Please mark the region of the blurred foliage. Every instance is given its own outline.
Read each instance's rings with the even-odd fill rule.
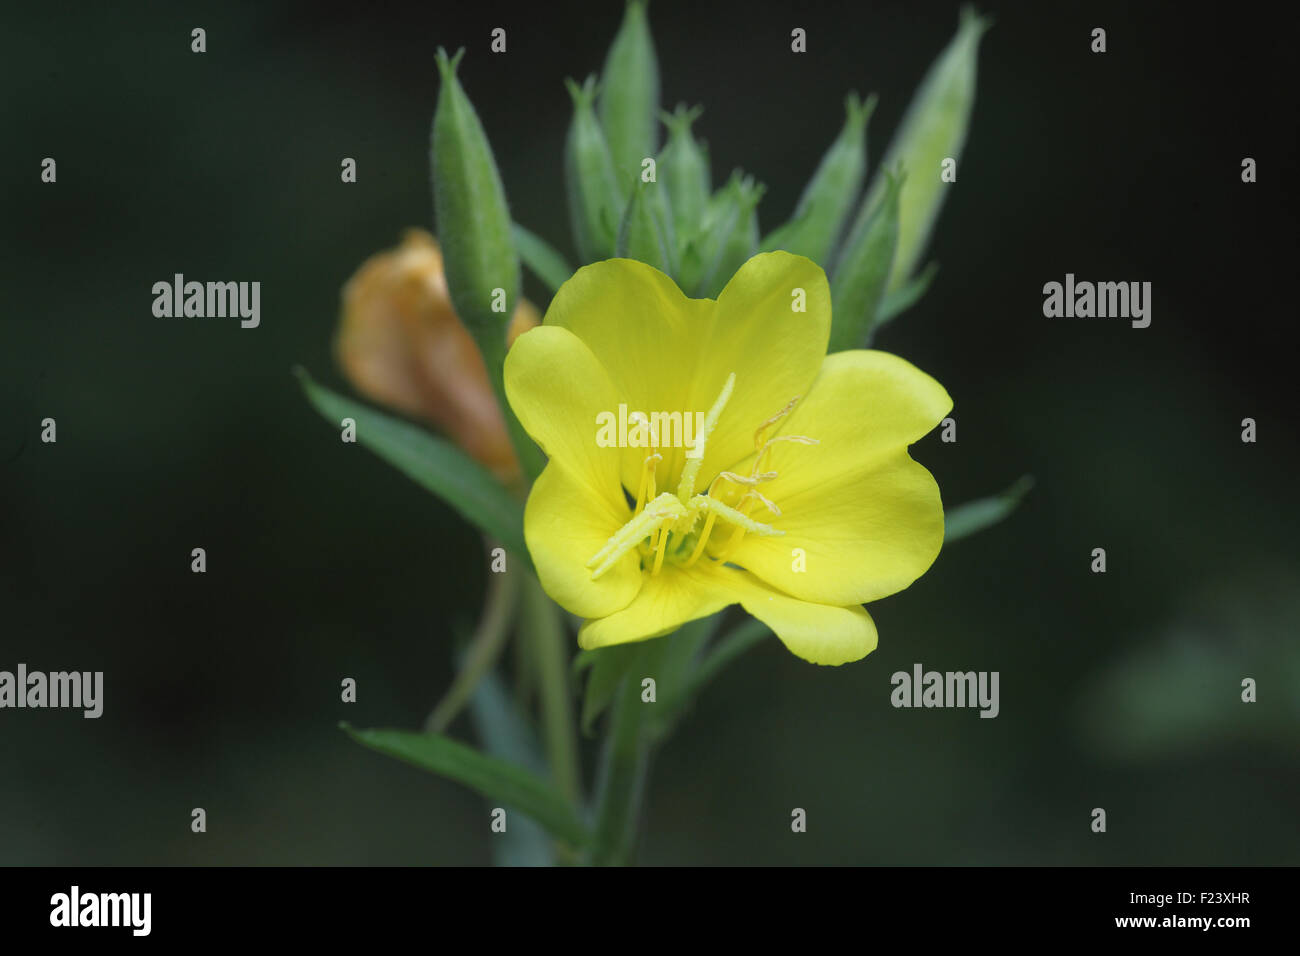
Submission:
[[[1300,645],[1295,632],[1300,619],[1300,568],[1264,565],[1216,583],[1193,595],[1169,624],[1141,638],[1099,675],[1080,697],[1079,727],[1087,742],[1101,753],[1135,761],[1172,760],[1255,744],[1266,745],[1287,756],[1300,752]],[[1255,703],[1243,701],[1243,679],[1255,681]],[[1270,706],[1258,706],[1261,698]]]

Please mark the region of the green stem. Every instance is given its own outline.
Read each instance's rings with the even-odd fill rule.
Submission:
[[[739,625],[718,641],[701,662],[689,681],[686,695],[687,699],[693,698],[724,668],[751,648],[766,639],[771,632],[767,625],[756,619],[750,619]]]
[[[626,865],[632,861],[644,789],[647,781],[650,744],[646,706],[641,699],[641,679],[661,652],[664,639],[658,639],[647,643],[628,671],[617,694],[611,715],[602,768],[596,818],[595,841],[591,862],[596,865]]]
[[[495,665],[500,656],[513,621],[520,594],[520,576],[525,575],[531,578],[527,571],[517,570],[513,573],[489,573],[483,612],[452,685],[427,718],[425,724],[426,732],[442,733],[465,706],[482,679]],[[492,538],[486,538],[486,546],[489,551],[497,544]]]
[[[554,780],[561,793],[576,807],[580,806],[581,796],[580,774],[577,751],[577,733],[573,710],[573,698],[568,683],[564,630],[555,605],[551,602],[534,576],[527,573],[523,588],[523,614],[521,619],[524,641],[529,644],[536,668],[540,693],[540,707],[545,747]]]

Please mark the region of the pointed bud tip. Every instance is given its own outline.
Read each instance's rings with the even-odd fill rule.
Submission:
[[[856,91],[850,91],[845,100],[846,125],[852,129],[864,129],[875,109],[878,101],[878,94],[872,93],[863,100]]]
[[[966,4],[961,7],[959,18],[959,32],[971,32],[977,40],[996,23],[993,14],[980,14],[973,4]]]
[[[1031,474],[1025,474],[1013,484],[1013,485],[1005,494],[1006,497],[1016,501],[1021,499],[1036,485],[1036,478]]]
[[[684,103],[679,103],[671,114],[663,110],[659,110],[659,119],[668,130],[670,138],[685,137],[690,137],[692,124],[703,114],[704,108],[700,103],[690,108]]]
[[[444,80],[455,77],[458,69],[459,64],[466,51],[465,47],[459,48],[456,53],[449,57],[444,47],[439,46],[436,52],[436,63]]]
[[[590,73],[581,86],[572,77],[566,77],[564,81],[576,108],[593,107],[595,99],[599,92],[599,86],[596,75]]]
[[[736,168],[732,172],[726,183],[719,192],[727,191],[734,192],[738,201],[743,207],[756,206],[766,191],[766,185],[758,181],[752,176],[744,173],[741,168]]]

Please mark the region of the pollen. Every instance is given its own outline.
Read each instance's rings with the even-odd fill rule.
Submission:
[[[753,517],[748,513],[757,503],[775,518],[782,515],[780,507],[758,489],[779,476],[777,472],[760,470],[770,447],[783,441],[807,445],[819,444],[818,439],[797,435],[768,436],[794,409],[801,397],[793,397],[780,411],[760,424],[754,434],[755,459],[748,475],[729,470],[720,470],[703,495],[694,493],[708,442],[735,387],[735,376],[732,372],[706,416],[692,454],[687,456],[675,493],[657,493],[656,469],[663,456],[656,451],[644,458],[633,515],[587,563],[594,581],[634,549],[640,551],[643,570],[648,570],[652,576],[660,573],[666,561],[689,569],[704,555],[711,535],[719,519],[733,529],[723,546],[709,557],[716,562],[723,563],[746,533],[768,536],[784,535],[783,531]],[[734,505],[727,505],[718,494],[732,487],[741,491]],[[705,520],[701,532],[694,532],[702,514]]]

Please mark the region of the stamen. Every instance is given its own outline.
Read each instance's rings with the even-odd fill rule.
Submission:
[[[753,469],[756,473],[760,466],[764,456],[769,448],[776,443],[784,441],[793,441],[801,444],[812,445],[820,444],[819,439],[814,439],[799,435],[788,435],[786,436],[776,436],[766,441],[758,451],[754,464]]]
[[[801,396],[795,396],[778,412],[759,426],[755,433],[755,446],[756,450],[761,448],[763,444],[763,436],[768,429],[774,425],[791,412],[796,404],[800,400]]]
[[[724,562],[734,549],[746,530],[743,526],[737,525],[734,529],[732,535],[715,556],[716,560],[720,562]]]
[[[714,557],[719,562],[724,562],[748,530],[765,536],[772,535],[783,535],[784,531],[778,530],[749,518],[742,510],[749,498],[758,497],[771,509],[775,509],[775,505],[755,490],[751,489],[742,496],[734,510],[720,504],[711,506],[730,512],[735,525],[732,535]],[[774,514],[780,515],[779,510],[774,510]]]
[[[663,455],[659,455],[657,444],[652,447],[652,453],[646,460],[654,462],[649,465],[647,501],[653,500],[657,490],[657,462],[661,460]],[[652,549],[656,546],[661,529],[657,527],[652,533],[650,543]]]
[[[776,516],[780,516],[782,511],[769,499],[755,489],[750,489],[742,499],[752,496],[762,502],[769,512]]]
[[[661,455],[655,453],[647,458],[645,470],[645,475],[647,484],[646,493],[646,501],[647,505],[655,499],[657,491],[657,483],[656,478],[658,461],[662,459]]]
[[[723,478],[748,487],[752,487],[760,482],[769,481],[778,476],[776,472],[768,472],[761,474],[753,474],[747,477],[728,471],[719,472],[718,478]]]
[[[672,563],[691,568],[705,552],[719,517],[733,526],[728,541],[711,555],[712,561],[724,562],[746,533],[768,536],[782,536],[786,532],[748,516],[751,501],[759,501],[774,517],[783,514],[774,502],[758,490],[758,486],[779,477],[776,471],[759,471],[767,450],[781,440],[810,445],[820,444],[819,440],[799,435],[782,435],[766,438],[770,431],[794,409],[800,398],[794,398],[755,431],[756,455],[749,476],[730,471],[719,471],[703,495],[693,494],[702,464],[704,450],[734,389],[736,375],[731,373],[702,424],[693,449],[699,453],[686,459],[676,493],[657,494],[657,464],[664,459],[656,447],[644,460],[633,515],[586,564],[595,581],[631,551],[640,548],[644,569],[651,553],[650,575],[657,575],[663,567],[670,537],[674,538]],[[730,482],[744,489],[733,507],[713,495],[722,482]],[[707,517],[686,561],[680,560],[702,513]]]
[[[658,462],[662,459],[662,455],[655,453],[644,459],[637,495],[634,513],[640,511],[644,503],[653,498],[655,493],[654,484],[654,473]],[[646,494],[647,486],[647,474],[649,474],[649,495]]]
[[[596,565],[592,571],[592,580],[601,576],[622,557],[634,548],[667,518],[678,518],[686,513],[686,509],[672,494],[664,493],[649,503],[644,510],[630,520],[612,536],[607,542],[587,563],[587,568]]]
[[[695,454],[687,456],[680,478],[677,494],[679,500],[685,502],[693,495],[696,480],[703,461],[707,441],[715,427],[721,414],[731,395],[735,384],[735,375],[733,371],[728,377],[718,397],[706,415],[692,450]]]
[[[669,534],[667,528],[661,525],[658,532],[659,536],[658,544],[655,549],[655,558],[652,571],[652,576],[657,575],[662,565],[667,541]]]
[[[708,514],[704,528],[689,559],[685,562],[684,567],[690,567],[695,564],[704,549],[716,520],[717,516],[717,512],[711,510]]]
[[[784,535],[784,531],[775,528],[770,525],[756,521],[740,511],[724,504],[715,498],[699,495],[690,500],[691,505],[707,511],[711,514],[715,513],[720,517],[734,524],[742,531],[749,531],[764,536],[779,536]]]
[[[656,471],[653,465],[648,470],[648,486],[647,495],[648,503],[656,494],[657,489],[656,480]],[[650,544],[651,548],[655,548],[659,532],[659,526],[657,526],[651,531]]]

